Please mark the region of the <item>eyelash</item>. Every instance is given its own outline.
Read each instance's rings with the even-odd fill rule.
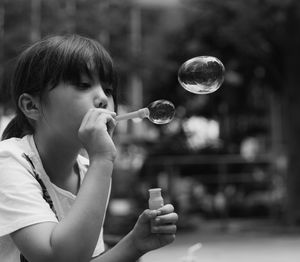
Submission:
[[[89,83],[85,82],[81,82],[75,85],[79,88],[79,89],[84,90],[91,88],[93,86]],[[109,87],[103,87],[103,91],[104,91],[106,95],[111,96],[113,92],[113,88]]]
[[[81,82],[76,85],[76,86],[80,88],[81,89],[87,89],[91,87],[91,84],[89,83],[83,82]]]
[[[105,88],[103,88],[104,91],[106,95],[107,95],[111,96],[113,93],[113,88],[109,87]]]

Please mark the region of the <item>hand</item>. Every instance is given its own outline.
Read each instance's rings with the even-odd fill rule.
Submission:
[[[111,137],[113,133],[116,123],[115,119],[116,113],[105,109],[100,108],[90,109],[86,114],[83,119],[80,127],[78,132],[78,136],[87,152],[90,158],[99,157],[106,158],[109,160],[114,161],[116,157],[116,149]]]
[[[175,234],[177,230],[176,224],[178,220],[178,215],[174,211],[174,207],[170,204],[168,204],[157,210],[151,210],[147,209],[140,215],[131,233],[133,239],[134,245],[139,253],[143,254],[147,252],[164,246],[171,243],[175,240]],[[153,221],[152,231],[156,233],[151,232],[151,221]]]

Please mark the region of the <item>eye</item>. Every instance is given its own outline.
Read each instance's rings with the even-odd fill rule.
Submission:
[[[88,82],[80,82],[75,85],[80,89],[84,89],[82,90],[86,89],[89,89],[92,85]]]
[[[111,87],[104,87],[103,90],[106,95],[111,96],[113,92],[113,88]]]
[[[102,89],[107,96],[112,96],[113,92],[113,90],[114,90],[112,85],[108,83],[101,82],[101,85]]]

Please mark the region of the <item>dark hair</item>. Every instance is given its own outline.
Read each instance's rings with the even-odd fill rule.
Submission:
[[[21,137],[27,134],[34,134],[34,129],[26,117],[18,107],[18,102],[19,98],[24,92],[42,98],[46,91],[55,88],[60,82],[79,83],[81,74],[84,73],[90,76],[94,74],[98,75],[102,85],[108,85],[113,87],[113,91],[112,95],[115,103],[115,110],[117,106],[117,79],[116,74],[111,57],[100,43],[92,39],[77,35],[65,35],[63,36],[49,36],[37,42],[23,52],[18,58],[11,82],[11,93],[14,104],[16,108],[16,115],[7,126],[4,131],[2,136],[2,140],[12,137]]]

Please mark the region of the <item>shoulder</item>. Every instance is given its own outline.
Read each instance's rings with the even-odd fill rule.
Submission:
[[[30,154],[28,147],[26,144],[26,138],[11,138],[0,142],[0,181],[9,180],[13,177],[22,179],[28,177],[33,178],[30,172],[31,168],[30,164],[23,154]],[[28,176],[24,176],[25,173]]]
[[[28,147],[26,142],[26,137],[22,138],[12,138],[4,140],[0,142],[0,158],[10,157],[11,158],[15,158],[22,157],[22,153],[27,152],[28,152]]]
[[[22,155],[24,152],[24,139],[18,138],[9,138],[11,139],[7,139],[0,142],[0,164],[1,162],[5,162],[7,163],[11,161],[19,161],[23,159]]]
[[[13,151],[13,149],[17,149],[20,148],[23,140],[24,139],[18,138],[12,137],[14,138],[10,138],[5,140],[0,141],[0,152]]]

